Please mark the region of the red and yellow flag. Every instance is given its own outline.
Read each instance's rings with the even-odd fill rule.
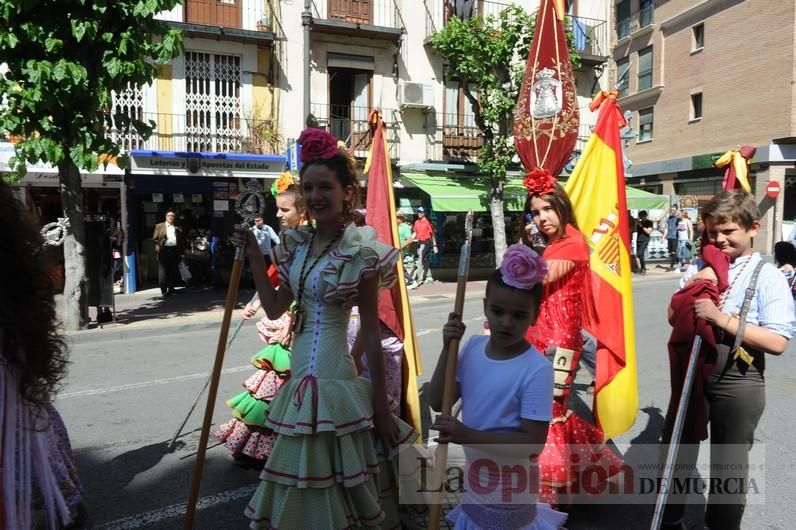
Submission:
[[[597,309],[600,318],[594,329],[588,329],[598,340],[594,411],[598,424],[608,439],[626,432],[634,423],[638,406],[638,397],[631,278],[629,217],[627,208],[620,128],[625,126],[625,120],[617,104],[615,93],[599,95],[595,101],[600,109],[596,126],[564,188],[573,203],[575,216],[590,248],[590,262]]]
[[[417,377],[421,372],[421,364],[402,265],[400,260],[397,267],[398,281],[391,289],[382,289],[379,299],[379,319],[398,337],[403,341],[404,349],[402,372],[402,418],[418,432],[422,432],[421,425],[421,413],[417,383]],[[370,152],[364,170],[368,176],[367,208],[366,223],[374,228],[381,242],[400,248],[390,158],[381,114],[377,111],[372,111],[370,118],[372,137]]]

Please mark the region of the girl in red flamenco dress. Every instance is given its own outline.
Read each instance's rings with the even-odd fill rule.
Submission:
[[[579,363],[583,341],[580,328],[596,319],[595,306],[592,296],[589,251],[583,235],[578,229],[570,199],[549,173],[537,175],[532,171],[525,183],[529,193],[525,211],[531,214],[533,220],[548,242],[543,255],[548,265],[544,294],[536,324],[527,331],[526,338],[553,362],[555,373],[554,398],[552,419],[545,447],[539,459],[540,475],[540,501],[548,503],[559,509],[569,508],[574,494],[590,494],[605,491],[607,479],[620,471],[623,462],[615,453],[604,445],[604,434],[600,429],[581,418],[568,408],[568,400],[574,375]],[[580,484],[580,478],[586,466],[602,468],[606,473],[588,472],[589,484]]]

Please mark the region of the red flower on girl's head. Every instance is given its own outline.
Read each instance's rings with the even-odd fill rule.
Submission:
[[[338,142],[336,138],[325,130],[317,128],[307,128],[300,135],[298,142],[301,147],[301,161],[306,164],[321,159],[328,160],[338,154]]]
[[[523,183],[531,196],[537,195],[541,196],[549,194],[553,192],[556,181],[555,177],[548,171],[537,167],[533,170],[527,173],[526,177]]]

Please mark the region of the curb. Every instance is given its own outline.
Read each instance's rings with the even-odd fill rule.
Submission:
[[[171,323],[168,319],[153,319],[137,321],[127,324],[120,322],[108,324],[104,328],[96,328],[64,334],[65,339],[69,345],[87,344],[101,340],[106,341],[149,338],[165,332],[172,333],[188,333],[220,327],[223,316],[223,310],[214,310],[188,317],[180,317],[180,321]],[[418,306],[443,302],[455,299],[455,293],[426,294],[417,294],[409,297],[412,304]],[[485,291],[481,289],[468,292],[466,296],[467,300],[483,297]],[[234,313],[231,326],[238,325]]]

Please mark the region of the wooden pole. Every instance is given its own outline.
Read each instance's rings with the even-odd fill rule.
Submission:
[[[442,516],[442,504],[444,500],[444,480],[448,454],[448,443],[439,443],[435,459],[434,488],[433,499],[430,507],[429,524],[428,529],[433,530],[439,530]],[[473,214],[471,210],[467,215],[465,226],[466,238],[461,250],[456,293],[454,308],[454,312],[461,317],[463,313],[467,283],[469,275],[470,250],[472,238],[472,222]],[[454,403],[454,396],[460,339],[452,339],[448,347],[441,415],[451,415]]]
[[[193,526],[196,506],[198,499],[206,453],[220,376],[232,315],[237,299],[241,273],[243,256],[242,248],[237,247],[230,279],[222,322],[210,384],[205,413],[192,480],[184,525],[184,530],[192,530]]]

